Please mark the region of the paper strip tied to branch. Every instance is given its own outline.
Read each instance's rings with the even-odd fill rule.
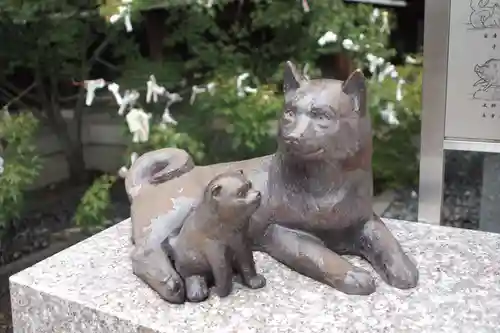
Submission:
[[[119,115],[123,115],[127,107],[133,108],[135,105],[140,96],[140,93],[136,90],[126,90],[124,95],[122,99],[122,103],[120,105],[118,112]]]
[[[142,109],[136,108],[132,108],[126,117],[126,121],[130,132],[133,136],[132,141],[135,143],[140,143],[147,142],[149,139],[150,126],[149,123],[152,114],[148,114]]]
[[[121,106],[123,101],[123,99],[119,91],[120,86],[119,85],[115,83],[112,83],[108,85],[108,89],[113,95],[118,105]]]
[[[182,101],[184,99],[177,93],[171,93],[167,91],[166,91],[165,95],[166,95],[168,101],[165,107],[164,112],[162,116],[162,123],[166,125],[167,124],[177,125],[177,121],[171,116],[170,110],[170,106],[174,104],[175,103]]]
[[[130,165],[128,169],[127,166],[123,166],[119,169],[118,173],[119,177],[124,178],[126,178],[129,169],[137,159],[138,158],[138,154],[135,152],[133,152],[130,157]]]
[[[147,89],[146,102],[149,103],[152,101],[156,103],[157,101],[158,103],[158,96],[162,96],[166,93],[166,89],[163,87],[158,85],[156,79],[154,75],[150,75],[150,79],[147,82]]]
[[[204,86],[198,86],[196,85],[192,86],[192,91],[190,99],[190,103],[191,105],[194,104],[196,97],[198,94],[207,92],[213,95],[215,91],[215,84],[216,83],[212,82]]]
[[[86,97],[85,102],[87,106],[91,106],[93,101],[95,97],[95,92],[97,89],[101,89],[105,87],[107,83],[104,79],[96,79],[94,80],[85,80],[83,83],[84,87],[86,90]]]
[[[109,19],[109,20],[111,24],[115,24],[117,22],[121,19],[123,19],[125,27],[127,32],[129,32],[133,31],[133,29],[131,21],[131,6],[132,0],[122,0],[122,4],[124,4],[118,7],[119,12],[116,14],[112,15]]]

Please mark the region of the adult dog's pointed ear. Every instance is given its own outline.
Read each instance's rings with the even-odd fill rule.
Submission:
[[[296,67],[291,61],[287,61],[285,65],[284,73],[284,77],[283,88],[285,96],[291,92],[295,91],[299,88],[301,84],[302,78],[298,71],[297,71]]]
[[[352,98],[354,111],[358,112],[362,116],[366,116],[366,81],[365,77],[360,69],[358,69],[353,72],[343,84],[342,89],[343,92],[348,95]]]

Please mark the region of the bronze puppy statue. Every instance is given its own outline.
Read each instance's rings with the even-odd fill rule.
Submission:
[[[149,252],[137,256],[133,262],[134,272],[170,303],[181,303],[204,283],[198,279],[183,281],[162,248],[150,239],[167,238],[174,228],[182,223],[189,201],[200,196],[209,180],[221,172],[242,169],[262,196],[261,204],[250,220],[249,234],[254,250],[264,252],[296,271],[348,294],[366,295],[375,291],[374,279],[369,272],[353,265],[341,257],[342,254],[353,254],[365,258],[388,284],[403,289],[415,287],[418,281],[418,270],[380,218],[372,212],[372,173],[371,166],[372,144],[371,125],[366,103],[367,99],[365,79],[361,71],[354,71],[345,82],[329,79],[307,79],[300,76],[291,62],[287,62],[284,75],[284,109],[279,121],[277,153],[244,161],[194,167],[190,156],[183,150],[166,148],[144,154],[132,166],[126,179],[126,186],[131,202],[131,215],[134,240],[138,249],[147,248]],[[161,216],[163,229],[154,229],[153,222]],[[165,205],[165,198],[170,198],[173,204]],[[179,169],[185,170],[185,174],[179,175]]]
[[[244,284],[253,289],[262,288],[265,284],[265,278],[256,273],[252,250],[247,238],[248,224],[250,218],[260,205],[261,197],[260,192],[253,189],[251,183],[241,171],[226,172],[217,176],[207,185],[202,198],[191,210],[183,222],[181,227],[164,241],[164,247],[167,253],[174,263],[176,270],[184,280],[198,279],[201,289],[189,291],[194,293],[186,296],[191,301],[203,301],[208,294],[207,289],[207,279],[213,277],[215,284],[215,292],[221,297],[225,297],[230,294],[232,287],[233,267],[241,276]]]

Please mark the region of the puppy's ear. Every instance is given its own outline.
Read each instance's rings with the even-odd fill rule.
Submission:
[[[211,189],[211,195],[214,197],[218,197],[220,195],[222,188],[223,187],[219,184],[215,185],[213,185]]]

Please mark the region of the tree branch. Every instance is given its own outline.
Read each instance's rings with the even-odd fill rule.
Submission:
[[[32,90],[35,88],[36,84],[36,82],[33,82],[29,87],[25,89],[21,92],[15,97],[8,102],[8,103],[3,106],[4,109],[6,109],[11,105],[19,101]]]

